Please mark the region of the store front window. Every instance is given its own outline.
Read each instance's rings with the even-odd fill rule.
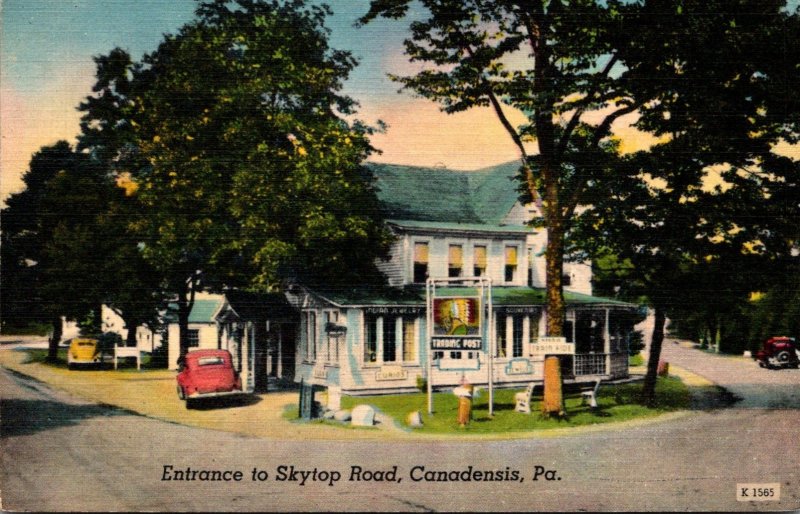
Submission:
[[[412,363],[417,361],[418,355],[417,321],[415,317],[402,315],[383,315],[365,314],[364,321],[364,363]]]

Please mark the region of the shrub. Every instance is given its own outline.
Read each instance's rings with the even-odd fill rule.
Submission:
[[[643,341],[643,335],[641,331],[636,330],[631,332],[629,336],[629,340],[628,351],[630,356],[634,356],[639,354],[641,350],[645,347],[645,343]]]

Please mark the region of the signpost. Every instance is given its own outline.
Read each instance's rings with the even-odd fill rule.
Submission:
[[[480,277],[461,277],[456,278],[428,279],[426,283],[426,303],[428,352],[427,371],[428,414],[433,414],[433,367],[432,363],[435,352],[467,352],[479,355],[483,353],[488,354],[488,362],[489,416],[493,415],[493,339],[490,332],[492,312],[491,279]],[[445,287],[451,288],[445,295],[440,289]]]
[[[531,354],[534,356],[557,355],[573,355],[575,352],[575,345],[567,342],[565,337],[557,337],[549,336],[547,337],[539,337],[536,343],[531,346]]]

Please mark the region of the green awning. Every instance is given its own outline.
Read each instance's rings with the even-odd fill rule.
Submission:
[[[311,291],[322,298],[340,307],[381,306],[424,306],[426,299],[425,287],[413,286],[404,288],[342,288]],[[494,306],[523,306],[528,305],[543,306],[546,301],[545,289],[539,288],[512,286],[497,286],[492,288],[492,302]],[[585,306],[631,308],[637,308],[636,305],[618,300],[565,291],[564,295],[567,306]],[[478,289],[472,287],[436,287],[436,296],[478,296]]]

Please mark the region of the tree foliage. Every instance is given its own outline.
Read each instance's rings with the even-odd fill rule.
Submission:
[[[135,336],[135,325],[153,318],[157,304],[151,292],[148,269],[144,269],[136,248],[136,241],[128,237],[125,217],[119,215],[126,198],[102,163],[86,154],[76,152],[64,141],[49,147],[44,147],[34,156],[24,177],[27,189],[9,198],[7,208],[3,210],[4,231],[3,260],[12,269],[4,270],[4,288],[3,316],[18,321],[47,321],[53,325],[49,356],[54,359],[61,332],[61,316],[77,321],[92,320],[86,328],[90,335],[97,335],[101,329],[100,306],[106,304],[117,309],[126,322],[131,337]],[[126,300],[135,295],[136,301]]]
[[[98,59],[98,79],[94,97],[83,104],[86,146],[111,161],[119,172],[129,172],[142,213],[133,221],[145,257],[164,279],[167,290],[177,295],[183,352],[187,347],[185,330],[195,291],[201,287],[239,286],[273,290],[289,277],[309,282],[380,280],[373,261],[386,255],[390,237],[381,224],[376,198],[361,163],[373,150],[367,141],[372,129],[351,119],[357,104],[339,91],[356,62],[349,53],[330,48],[324,21],[330,10],[297,0],[288,2],[241,0],[201,2],[196,11],[196,18],[173,35],[167,35],[156,50],[135,63],[120,49]]]
[[[751,292],[766,286],[785,270],[797,245],[798,181],[798,163],[773,151],[780,141],[797,142],[798,106],[794,100],[782,98],[789,84],[796,81],[800,56],[795,45],[776,47],[773,42],[798,33],[798,17],[782,10],[782,2],[680,2],[656,1],[625,7],[630,13],[621,29],[641,30],[641,37],[630,41],[621,54],[624,61],[641,75],[630,87],[637,96],[654,99],[642,105],[636,127],[659,138],[651,148],[628,156],[612,177],[591,185],[592,197],[577,224],[575,240],[593,253],[611,253],[627,264],[627,280],[636,285],[656,311],[657,318],[701,317],[707,333],[718,334],[724,320],[734,318],[746,305]],[[652,402],[663,329],[657,328],[653,335],[644,394],[645,401]]]

